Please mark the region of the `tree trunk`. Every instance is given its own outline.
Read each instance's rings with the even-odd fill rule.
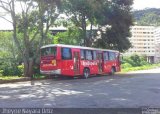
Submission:
[[[24,59],[24,76],[27,77],[31,77],[32,80],[33,77],[33,59],[27,60],[28,59]]]
[[[33,68],[34,64],[32,63],[34,63],[32,58],[31,60],[30,58],[28,71],[29,77],[31,77],[32,80],[33,78]]]
[[[25,58],[23,61],[24,61],[24,76],[27,77],[28,77],[28,71],[29,67],[28,62]]]
[[[89,47],[91,47],[93,42],[92,36],[93,38],[92,34],[93,30],[93,22],[91,20],[91,24],[89,34],[88,43],[87,43]]]
[[[82,26],[83,34],[84,42],[84,46],[87,46],[86,37],[86,19],[84,13],[82,16]]]

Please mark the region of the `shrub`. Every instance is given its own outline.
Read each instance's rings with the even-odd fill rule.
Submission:
[[[140,56],[135,54],[127,57],[124,57],[123,62],[123,64],[128,63],[132,66],[134,67],[146,65],[150,65],[149,64],[146,59],[145,56]]]
[[[123,65],[122,63],[122,68],[128,68],[132,67],[132,65],[128,63],[124,63]]]
[[[40,74],[40,66],[37,65],[33,67],[33,70],[34,74],[37,74],[35,75]]]
[[[3,71],[2,75],[5,76],[22,76],[23,75],[23,71],[24,67],[23,65],[20,65],[16,67],[5,67],[3,70]]]
[[[3,70],[0,70],[0,76],[2,76],[3,72]]]
[[[24,65],[19,65],[18,68],[18,74],[16,75],[22,76],[24,71]]]

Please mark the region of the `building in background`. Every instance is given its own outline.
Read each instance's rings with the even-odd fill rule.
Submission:
[[[154,26],[133,26],[132,25],[131,30],[132,37],[129,38],[130,42],[131,42],[132,46],[124,55],[129,55],[136,54],[146,56],[148,62],[150,63],[154,63],[155,59],[154,61],[155,56],[154,58],[155,54],[155,38],[154,34],[155,28]]]
[[[160,63],[160,27],[156,28],[154,32],[155,42],[155,61],[156,63]]]

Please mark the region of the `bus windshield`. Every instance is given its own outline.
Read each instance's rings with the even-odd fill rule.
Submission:
[[[54,56],[55,57],[57,52],[57,48],[55,47],[49,47],[41,49],[41,56]]]

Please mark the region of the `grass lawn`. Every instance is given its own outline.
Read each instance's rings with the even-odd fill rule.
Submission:
[[[25,77],[21,76],[0,76],[0,80],[8,80],[21,79]],[[36,79],[41,79],[46,78],[46,76],[38,75],[34,75],[33,78]]]
[[[33,78],[36,79],[42,79],[47,77],[43,75],[42,75],[33,75]]]
[[[136,67],[132,67],[124,68],[120,71],[123,72],[135,71],[142,70],[152,69],[155,68],[160,67],[160,64],[153,64],[151,65],[147,65]]]
[[[0,80],[11,80],[24,78],[25,77],[15,76],[0,76]]]

